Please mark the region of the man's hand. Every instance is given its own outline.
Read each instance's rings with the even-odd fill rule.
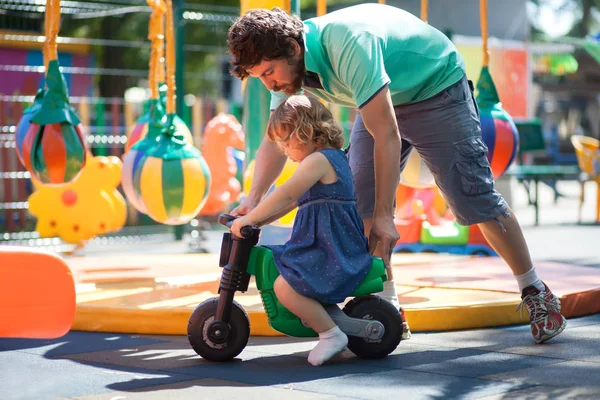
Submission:
[[[239,205],[230,212],[231,215],[236,216],[242,216],[247,214],[251,211],[258,205],[260,201],[255,200],[254,197],[248,196],[246,196],[240,203]]]
[[[391,255],[396,244],[400,237],[394,223],[393,216],[388,217],[375,217],[373,220],[368,241],[369,247],[369,251],[372,255],[379,246],[385,266],[390,266],[391,259]]]

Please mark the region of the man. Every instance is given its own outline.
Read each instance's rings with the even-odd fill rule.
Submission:
[[[276,8],[251,10],[236,20],[229,31],[228,44],[233,60],[232,74],[242,79],[248,76],[259,78],[272,93],[271,110],[287,96],[303,90],[329,102],[359,108],[351,134],[348,155],[355,182],[359,210],[363,219],[370,250],[385,259],[389,280],[380,296],[399,306],[390,265],[391,252],[399,237],[393,221],[395,196],[400,174],[413,147],[417,150],[428,167],[458,222],[463,225],[477,224],[492,247],[509,265],[517,281],[531,324],[532,335],[539,344],[559,334],[567,323],[560,313],[560,302],[537,276],[518,221],[504,199],[494,188],[494,182],[481,133],[478,110],[472,91],[472,85],[466,78],[464,61],[451,41],[439,31],[409,13],[397,8],[376,4],[362,4],[303,21]],[[275,144],[265,138],[257,153],[253,183],[249,194],[234,213],[243,214],[255,207],[281,172],[285,159]],[[404,338],[411,336],[407,325]]]

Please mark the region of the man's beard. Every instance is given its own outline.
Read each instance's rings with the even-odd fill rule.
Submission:
[[[299,56],[299,57],[288,61],[289,65],[293,65],[292,76],[294,77],[292,83],[284,85],[283,87],[275,87],[274,90],[277,91],[283,91],[286,95],[290,96],[295,94],[302,88],[306,71],[303,58]]]

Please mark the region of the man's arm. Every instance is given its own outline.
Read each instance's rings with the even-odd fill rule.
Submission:
[[[374,251],[377,243],[381,241],[381,249],[384,260],[389,264],[390,254],[399,237],[393,221],[394,217],[394,202],[396,190],[399,182],[400,170],[401,141],[389,90],[386,86],[362,107],[360,111],[365,126],[374,139],[375,196],[375,208],[369,242],[370,251]]]
[[[231,211],[232,215],[245,215],[254,208],[258,204],[281,173],[285,164],[287,157],[278,148],[276,143],[273,142],[265,135],[256,155],[255,168],[253,173],[252,184],[249,193],[238,207]]]
[[[256,155],[256,162],[250,191],[248,196],[256,199],[260,201],[281,173],[285,164],[287,157],[281,151],[276,144],[265,135]]]

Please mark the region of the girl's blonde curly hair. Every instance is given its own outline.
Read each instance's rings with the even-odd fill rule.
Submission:
[[[275,109],[270,118],[267,128],[267,134],[269,139],[277,143],[285,143],[295,136],[300,142],[305,144],[312,143],[318,148],[330,147],[341,149],[344,143],[343,132],[339,125],[335,122],[331,113],[326,107],[315,98],[304,95],[295,95],[288,98]]]

